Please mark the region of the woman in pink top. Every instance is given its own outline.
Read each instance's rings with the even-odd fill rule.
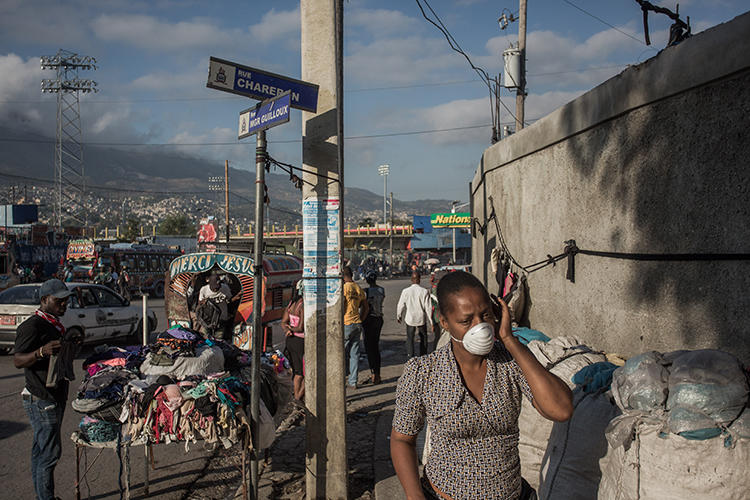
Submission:
[[[302,401],[304,396],[304,307],[302,294],[303,286],[303,282],[301,279],[297,284],[292,299],[284,311],[281,324],[286,336],[286,345],[284,353],[290,364],[293,372],[294,396],[295,400]]]

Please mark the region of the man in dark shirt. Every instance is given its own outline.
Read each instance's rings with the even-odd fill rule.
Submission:
[[[66,313],[68,298],[71,293],[63,282],[57,279],[52,279],[43,283],[40,288],[41,303],[40,308],[17,328],[15,345],[14,364],[16,368],[23,368],[25,375],[25,387],[22,392],[23,406],[29,417],[33,431],[33,442],[31,456],[32,478],[37,498],[41,500],[54,500],[54,469],[61,455],[61,426],[68,393],[68,380],[59,380],[52,388],[46,385],[51,355],[59,353],[65,329],[58,319]]]

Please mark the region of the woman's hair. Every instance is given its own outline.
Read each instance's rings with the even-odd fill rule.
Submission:
[[[455,271],[449,273],[439,280],[436,291],[439,309],[441,314],[445,315],[450,308],[449,306],[450,296],[458,293],[465,288],[475,288],[480,289],[483,293],[488,294],[482,282],[472,274],[464,271]]]

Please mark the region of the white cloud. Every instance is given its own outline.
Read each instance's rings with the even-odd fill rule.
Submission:
[[[265,43],[277,40],[287,40],[290,36],[295,40],[299,40],[301,24],[300,10],[298,6],[296,9],[285,11],[277,11],[273,9],[263,15],[259,23],[250,26],[249,30],[253,40]]]
[[[404,33],[412,31],[419,26],[421,26],[415,18],[408,16],[401,11],[384,9],[356,9],[345,16],[346,28],[360,28],[365,30],[375,36],[381,36],[385,34]]]
[[[23,126],[39,130],[42,124],[42,116],[54,112],[55,98],[51,95],[42,95],[40,91],[40,81],[44,78],[53,77],[54,72],[41,70],[38,57],[25,60],[14,54],[0,55],[0,124],[12,126]]]
[[[97,37],[102,40],[128,44],[136,47],[158,51],[170,51],[187,49],[206,46],[227,46],[236,43],[238,39],[246,35],[238,30],[228,30],[222,28],[210,20],[202,19],[172,23],[160,21],[156,17],[144,15],[116,14],[112,15],[104,14],[94,19],[91,25]]]
[[[444,41],[413,36],[406,38],[380,39],[367,44],[352,42],[345,60],[345,67],[352,79],[358,82],[373,84],[406,84],[418,82],[435,82],[448,75],[447,70],[454,69],[463,64],[459,55],[450,52]]]

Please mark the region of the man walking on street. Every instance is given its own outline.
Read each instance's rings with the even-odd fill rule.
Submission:
[[[407,334],[406,349],[408,358],[414,357],[414,343],[415,331],[419,336],[419,356],[427,354],[427,325],[432,326],[431,313],[432,309],[429,291],[419,285],[421,278],[421,274],[416,270],[411,273],[411,285],[402,291],[399,300],[397,308],[397,320],[399,324],[405,320]]]
[[[33,441],[31,453],[31,467],[32,479],[37,498],[41,500],[51,500],[55,499],[54,486],[54,469],[61,455],[61,426],[68,393],[69,383],[65,377],[50,377],[48,373],[51,368],[50,358],[61,350],[65,329],[58,319],[65,314],[68,300],[71,293],[63,282],[57,279],[52,279],[43,283],[40,288],[41,303],[40,308],[17,328],[15,344],[14,364],[16,368],[23,368],[25,376],[25,387],[22,392],[23,406],[30,420],[33,431]],[[63,372],[71,373],[72,369],[72,356],[62,356],[55,362],[69,364]]]
[[[362,334],[362,319],[367,317],[369,310],[367,299],[364,292],[353,280],[353,273],[351,268],[347,266],[343,268],[344,326],[344,341],[345,359],[348,375],[348,386],[357,389],[359,354],[359,341]]]

